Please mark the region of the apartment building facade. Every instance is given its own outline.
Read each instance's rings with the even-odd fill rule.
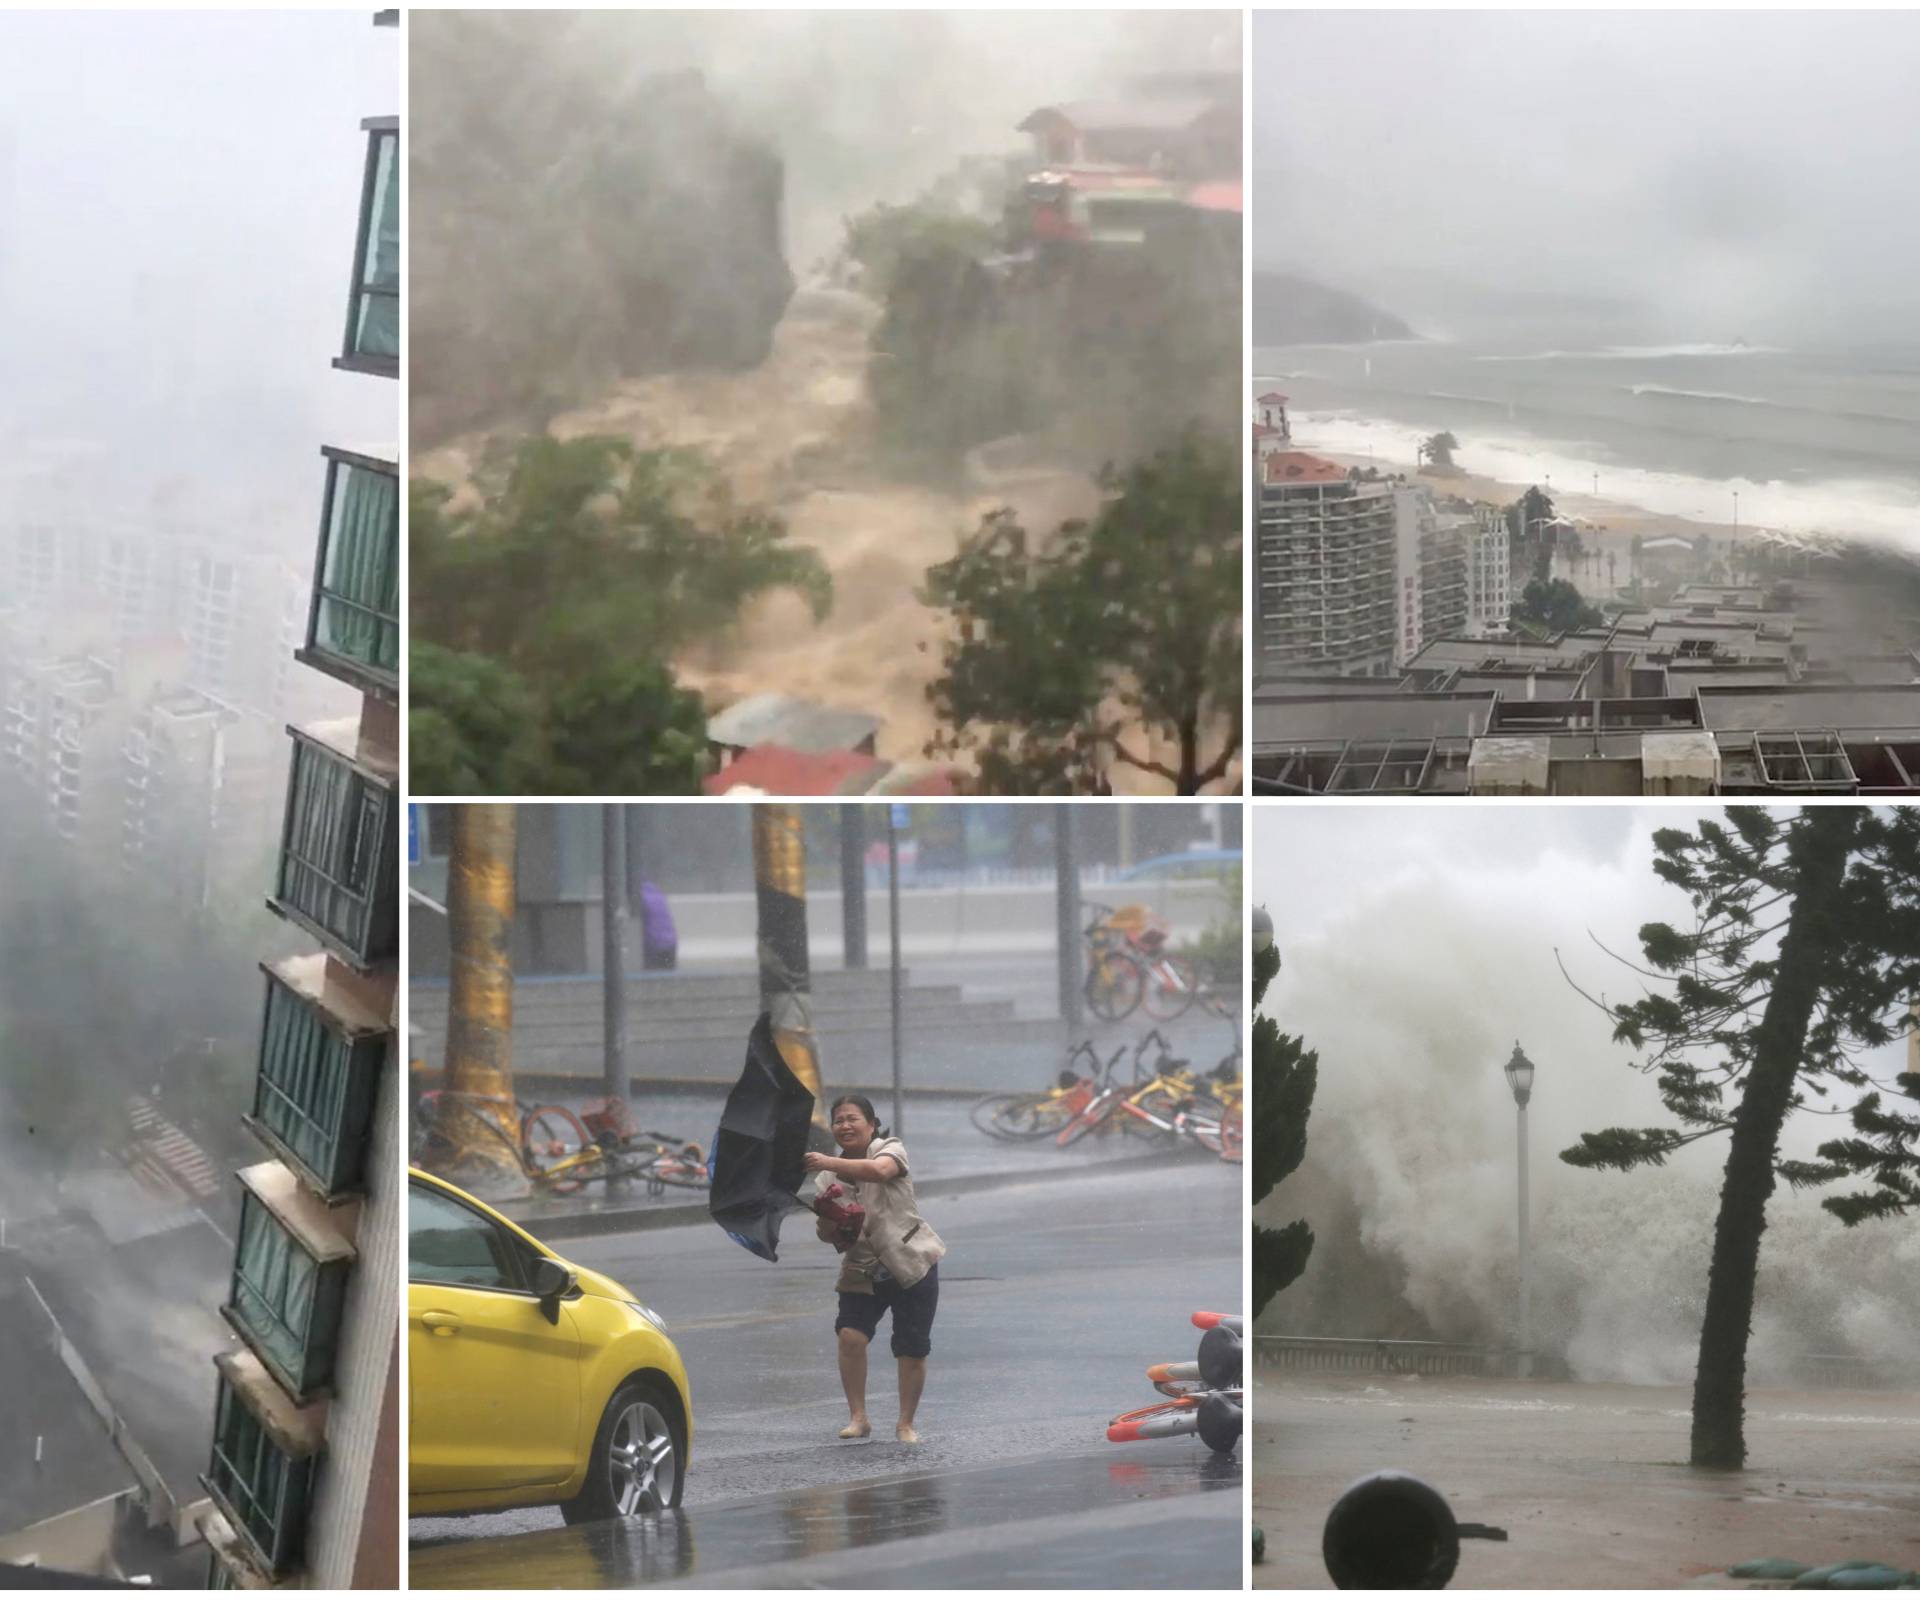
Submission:
[[[1262,676],[1303,669],[1347,675],[1381,675],[1391,670],[1396,653],[1398,511],[1393,483],[1351,480],[1337,465],[1301,451],[1274,449],[1256,456],[1257,526],[1255,559],[1257,670]]]
[[[396,1163],[401,1118],[396,1036],[398,921],[398,449],[327,445],[320,451],[318,544],[296,661],[359,692],[358,714],[287,727],[290,755],[278,865],[268,904],[314,942],[311,951],[264,966],[259,1067],[247,1124],[264,1158],[237,1173],[243,1201],[225,1317],[244,1347],[217,1359],[213,1441],[204,1481],[213,1503],[201,1526],[211,1550],[208,1587],[395,1587],[398,1582],[398,1251],[405,1206]],[[400,130],[395,116],[363,122],[365,164],[339,371],[387,382],[398,378]],[[397,12],[380,12],[375,25],[397,27]]]

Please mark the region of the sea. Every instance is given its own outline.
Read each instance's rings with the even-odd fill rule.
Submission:
[[[1413,462],[1421,439],[1446,429],[1461,442],[1455,461],[1473,475],[1602,497],[1653,512],[1723,524],[1739,525],[1875,542],[1920,553],[1920,344],[1816,350],[1737,344],[1506,346],[1408,340],[1355,345],[1304,345],[1255,349],[1254,394],[1277,388],[1290,397],[1289,415],[1298,447],[1401,464]]]

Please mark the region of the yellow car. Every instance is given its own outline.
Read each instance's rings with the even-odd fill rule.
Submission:
[[[410,1515],[453,1514],[557,1503],[569,1523],[601,1520],[676,1506],[682,1497],[690,1447],[692,1416],[685,1368],[661,1318],[614,1280],[571,1263],[453,1184],[415,1169],[409,1192]]]

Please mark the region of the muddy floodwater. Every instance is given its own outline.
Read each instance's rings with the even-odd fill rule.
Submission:
[[[1326,1514],[1343,1489],[1367,1472],[1396,1467],[1426,1478],[1447,1498],[1457,1519],[1507,1529],[1509,1542],[1464,1542],[1454,1588],[1654,1588],[1709,1585],[1735,1563],[1773,1555],[1808,1564],[1869,1557],[1902,1568],[1920,1567],[1920,1394],[1859,1390],[1753,1390],[1747,1401],[1748,1470],[1734,1474],[1687,1468],[1690,1388],[1364,1374],[1266,1373],[1256,1380],[1250,1419],[1256,1521],[1266,1532],[1267,1560],[1254,1570],[1259,1588],[1331,1588],[1319,1547]]]
[[[989,511],[1009,506],[1036,538],[1098,509],[1100,491],[1090,472],[1056,458],[1039,442],[1010,437],[970,453],[956,482],[938,487],[918,482],[878,458],[866,376],[877,304],[850,290],[814,285],[799,289],[776,330],[771,353],[759,367],[743,372],[677,372],[620,382],[586,404],[553,416],[546,425],[559,438],[613,434],[642,448],[698,448],[716,464],[741,504],[763,506],[786,519],[792,544],[817,550],[834,579],[833,609],[816,624],[802,596],[780,591],[749,604],[732,634],[675,661],[675,676],[717,708],[754,692],[775,691],[881,717],[876,751],[884,760],[918,761],[936,726],[925,692],[941,667],[942,624],[916,596],[929,567],[951,557]],[[414,472],[458,487],[468,482],[488,435],[479,432],[415,454]],[[1159,792],[1165,786],[1122,765],[1112,773],[1116,790]],[[1142,736],[1131,741],[1163,760],[1178,753]]]

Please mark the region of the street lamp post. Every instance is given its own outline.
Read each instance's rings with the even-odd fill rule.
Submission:
[[[1535,1069],[1516,1041],[1512,1055],[1503,1070],[1513,1094],[1517,1110],[1518,1178],[1519,1311],[1518,1330],[1519,1357],[1518,1372],[1522,1378],[1531,1376],[1532,1345],[1530,1319],[1528,1144],[1526,1116]]]

